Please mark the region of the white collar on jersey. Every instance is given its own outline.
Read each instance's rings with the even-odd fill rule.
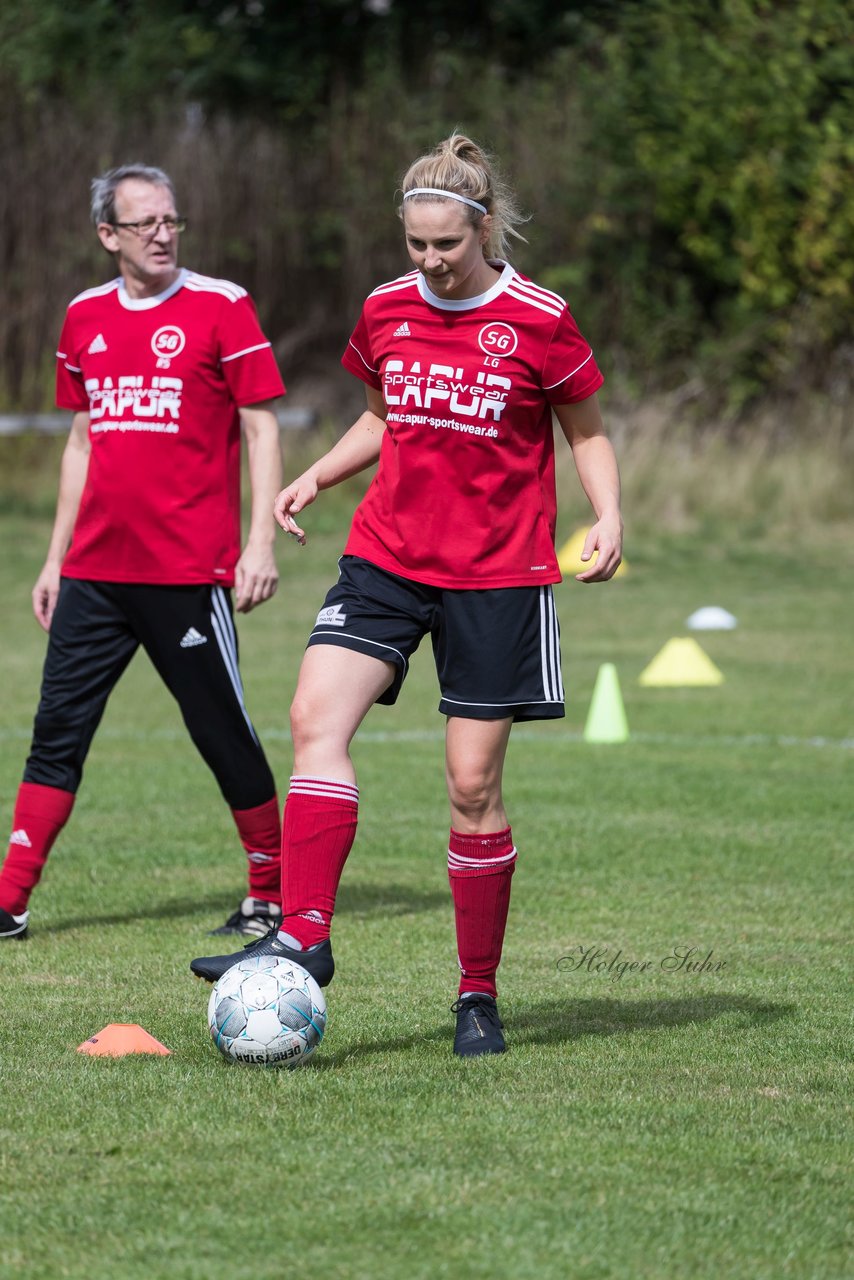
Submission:
[[[515,274],[515,270],[510,264],[498,259],[489,259],[489,264],[497,269],[501,269],[501,274],[495,283],[485,292],[474,297],[456,300],[443,299],[436,296],[430,289],[423,274],[418,273],[417,282],[419,291],[424,301],[440,309],[451,311],[465,311],[474,309],[488,303],[505,290]]]
[[[125,309],[133,311],[140,311],[154,308],[172,297],[183,285],[188,273],[186,269],[181,268],[174,282],[162,292],[153,296],[136,299],[131,298],[127,292],[123,279],[119,276],[118,281],[117,297],[120,303]]]

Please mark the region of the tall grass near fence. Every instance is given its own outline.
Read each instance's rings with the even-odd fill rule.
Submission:
[[[739,426],[712,417],[701,426],[662,395],[627,405],[618,398],[609,399],[607,386],[601,394],[607,424],[618,454],[622,474],[628,557],[638,536],[701,535],[724,546],[742,542],[787,543],[796,538],[831,546],[851,537],[854,526],[854,441],[849,410],[819,397],[792,407],[780,401],[744,419]],[[564,517],[589,518],[568,451],[558,449],[558,479]]]
[[[815,405],[812,417],[804,419],[782,405],[736,430],[713,421],[702,432],[661,397],[636,405],[608,395],[602,392],[604,413],[622,469],[627,558],[632,559],[640,536],[647,543],[665,542],[672,535],[700,535],[725,547],[744,542],[782,545],[798,539],[826,547],[850,543],[854,524],[854,441],[841,407]],[[0,440],[0,514],[52,516],[64,439],[31,434]],[[347,378],[334,392],[341,402],[339,412],[311,431],[284,431],[281,436],[286,480],[295,477],[333,442],[364,404],[360,389],[347,387]],[[577,526],[591,521],[590,507],[580,487],[569,450],[559,435],[556,443],[559,507],[558,546]],[[368,472],[349,481],[344,502],[352,511],[372,473]],[[310,520],[326,527],[328,497],[312,510]],[[317,396],[314,383],[305,390]],[[301,395],[299,381],[293,397]]]

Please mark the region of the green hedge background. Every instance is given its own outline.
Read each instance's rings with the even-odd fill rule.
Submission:
[[[71,6],[63,0],[13,1],[0,10],[0,236],[5,303],[0,320],[0,408],[49,407],[56,334],[68,296],[111,273],[87,222],[89,180],[101,168],[133,158],[163,165],[174,174],[191,226],[182,254],[196,269],[237,279],[253,292],[287,378],[334,367],[365,292],[406,265],[393,206],[396,185],[410,160],[457,125],[494,151],[532,217],[516,265],[567,298],[605,366],[634,395],[674,390],[701,413],[739,417],[764,402],[815,393],[849,405],[854,377],[854,11],[845,0],[665,0],[556,4],[541,0],[423,0],[416,6],[396,0],[242,0],[94,0]]]

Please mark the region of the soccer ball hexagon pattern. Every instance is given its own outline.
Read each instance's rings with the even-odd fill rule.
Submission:
[[[327,1022],[326,1002],[322,991],[310,974],[297,963],[274,956],[246,957],[228,969],[213,987],[208,1006],[208,1026],[214,1043],[227,1059],[241,1064],[293,1068],[305,1062],[321,1042]]]

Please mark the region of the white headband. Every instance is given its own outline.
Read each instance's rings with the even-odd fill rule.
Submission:
[[[404,200],[412,196],[421,195],[434,195],[456,200],[472,207],[480,211],[484,214],[488,214],[488,209],[483,204],[468,197],[457,193],[441,189],[426,187],[420,187],[411,189],[403,194]]]

